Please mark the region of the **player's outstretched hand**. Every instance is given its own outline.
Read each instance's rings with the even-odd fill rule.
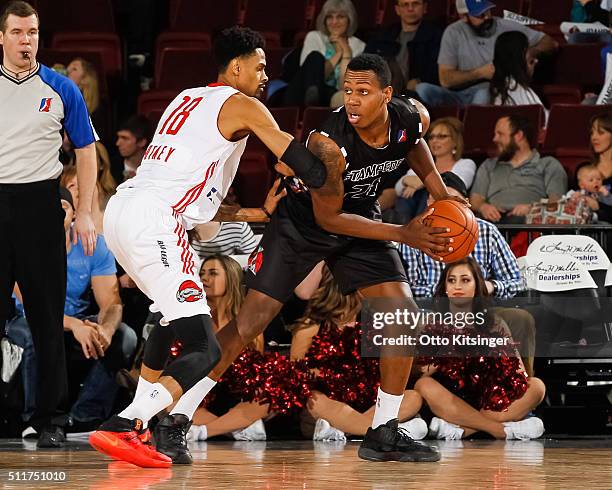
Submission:
[[[438,261],[442,261],[440,253],[453,251],[452,242],[452,238],[444,237],[439,235],[450,231],[448,228],[427,226],[424,221],[429,215],[433,213],[433,209],[429,209],[417,216],[407,224],[402,226],[400,232],[402,242],[413,248],[420,249],[428,255]]]
[[[277,178],[274,183],[267,195],[266,199],[264,203],[264,208],[270,215],[274,212],[280,200],[287,195],[287,191],[284,188],[279,191],[279,187],[281,182],[281,178]]]
[[[280,161],[278,161],[275,165],[275,170],[280,174],[287,177],[291,177],[295,176],[295,172],[286,164]]]
[[[460,203],[466,206],[467,207],[471,207],[471,205],[468,199],[461,196],[460,196],[448,194],[446,196],[441,199],[446,200],[452,200]]]
[[[73,244],[77,245],[77,238],[80,239],[85,255],[89,256],[93,255],[96,244],[96,232],[91,213],[82,212],[80,209],[76,216],[73,232]]]

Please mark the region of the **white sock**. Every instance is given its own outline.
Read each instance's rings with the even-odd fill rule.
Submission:
[[[190,427],[190,432],[192,432],[194,441],[203,441],[207,440],[207,429],[206,425],[202,425],[196,426],[197,425],[192,425],[191,429]]]
[[[139,376],[138,382],[134,399],[135,400],[147,390],[150,389],[153,384],[153,383],[149,382],[141,376]],[[143,422],[143,429],[146,429],[148,426],[148,420],[144,421]]]
[[[183,394],[170,413],[171,415],[178,414],[182,414],[187,416],[191,421],[197,408],[205,397],[213,388],[217,382],[208,377],[205,377],[193,386],[193,387]]]
[[[372,423],[372,428],[375,429],[381,425],[385,425],[388,421],[398,417],[400,406],[403,399],[404,395],[394,395],[386,393],[379,387],[375,411]]]
[[[137,418],[143,421],[148,421],[157,413],[171,405],[173,401],[173,397],[163,385],[159,383],[154,383],[119,414],[120,417],[131,419]]]

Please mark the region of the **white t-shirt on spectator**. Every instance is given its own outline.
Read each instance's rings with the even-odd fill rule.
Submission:
[[[471,159],[462,158],[455,163],[451,170],[455,174],[461,178],[465,184],[467,189],[469,190],[474,180],[476,172],[476,163]],[[405,176],[398,180],[395,187],[397,196],[401,196],[404,188],[403,181],[402,183],[404,177],[412,176],[416,176],[416,174],[411,168]]]
[[[326,55],[328,45],[331,44],[327,35],[320,32],[320,31],[315,30],[307,33],[305,38],[300,57],[300,65],[302,65],[309,54],[314,51],[320,52],[326,59],[328,59]],[[364,51],[365,43],[356,37],[354,36],[347,39],[352,52],[352,57],[355,57],[359,55]]]
[[[531,105],[540,105],[544,107],[546,122],[548,118],[548,111],[539,97],[532,88],[526,88],[518,84],[514,79],[510,79],[508,83],[509,88],[508,93],[508,97],[504,105],[508,106]],[[502,105],[501,95],[497,95],[493,102],[493,105]]]

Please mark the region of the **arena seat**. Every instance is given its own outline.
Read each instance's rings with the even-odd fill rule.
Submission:
[[[492,10],[493,15],[503,17],[503,11],[506,10],[522,15],[523,15],[526,10],[525,8],[525,4],[527,0],[496,0],[492,3],[495,3],[495,6]]]
[[[310,21],[307,17],[309,9],[312,9],[313,0],[249,0],[246,4],[246,8],[244,18],[244,25],[259,31],[276,31],[280,29],[287,31],[294,31],[310,27],[308,26]]]
[[[294,48],[275,47],[277,48],[266,48],[265,52],[266,58],[266,74],[270,80],[279,79],[281,76],[283,67],[282,64],[284,57]]]
[[[547,24],[555,24],[560,25],[561,23],[570,19],[573,0],[528,0],[527,12],[527,16],[541,21]]]
[[[433,122],[438,119],[445,117],[453,117],[460,118],[461,112],[460,106],[433,106],[428,108],[428,110],[430,117],[430,122]]]
[[[69,31],[90,32],[102,32],[111,33],[115,32],[115,16],[112,3],[112,0],[62,0],[60,8],[58,0],[39,0],[37,4],[43,30],[51,32],[65,32]]]
[[[183,32],[167,31],[159,34],[156,41],[155,56],[156,60],[160,58],[161,53],[164,48],[194,48],[208,50],[212,49],[211,37],[209,33],[203,32]]]
[[[310,132],[326,120],[333,111],[330,107],[307,107],[304,111],[302,123],[302,131],[301,140],[305,142]]]
[[[517,114],[526,117],[530,120],[537,132],[544,125],[544,111],[542,106],[538,105],[512,106],[485,106],[473,105],[466,107],[463,123],[465,128],[464,135],[465,146],[464,153],[472,156],[483,157],[491,155],[495,152],[495,146],[493,142],[494,130],[497,120],[502,117]]]
[[[245,0],[224,0],[221,4],[217,1],[213,0],[171,0],[170,7],[170,26],[171,30],[182,31],[216,32],[230,26],[243,23],[244,7]]]
[[[580,87],[576,85],[545,85],[543,88],[543,94],[546,100],[548,108],[555,104],[578,104],[581,102],[582,98]]]
[[[179,92],[176,90],[158,90],[154,89],[142,93],[138,96],[137,107],[137,113],[143,115],[150,120],[154,128],[166,108]]]
[[[155,73],[155,87],[158,89],[171,89],[182,90],[186,88],[205,85],[216,81],[218,74],[212,51],[194,48],[164,48],[161,53],[160,58],[156,60]]]
[[[269,109],[272,115],[278,124],[280,129],[295,136],[298,130],[299,114],[299,107],[277,107]],[[247,145],[247,151],[258,151],[266,153],[271,164],[275,163],[276,160],[272,154],[256,135],[250,135]]]
[[[604,82],[600,64],[601,62],[600,53],[602,45],[594,43],[592,44],[568,44],[561,46],[556,56],[554,67],[554,80],[555,84],[576,84],[582,86],[584,90],[596,90],[600,89]]]
[[[114,77],[120,76],[123,70],[123,59],[122,54],[121,41],[118,35],[113,33],[89,32],[62,32],[54,35],[51,47],[58,49],[69,49],[76,50],[85,49],[93,51],[97,51],[101,54],[105,72],[107,76]]]
[[[243,207],[260,207],[264,204],[267,193],[272,184],[273,178],[273,173],[268,163],[267,155],[263,152],[255,151],[256,152],[246,151],[241,158],[238,168],[234,184],[240,203]]]

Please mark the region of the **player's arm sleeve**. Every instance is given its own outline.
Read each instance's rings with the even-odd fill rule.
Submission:
[[[91,144],[99,139],[93,127],[85,102],[81,93],[76,85],[72,81],[68,80],[62,84],[62,99],[64,103],[64,127],[75,148],[82,148]]]

